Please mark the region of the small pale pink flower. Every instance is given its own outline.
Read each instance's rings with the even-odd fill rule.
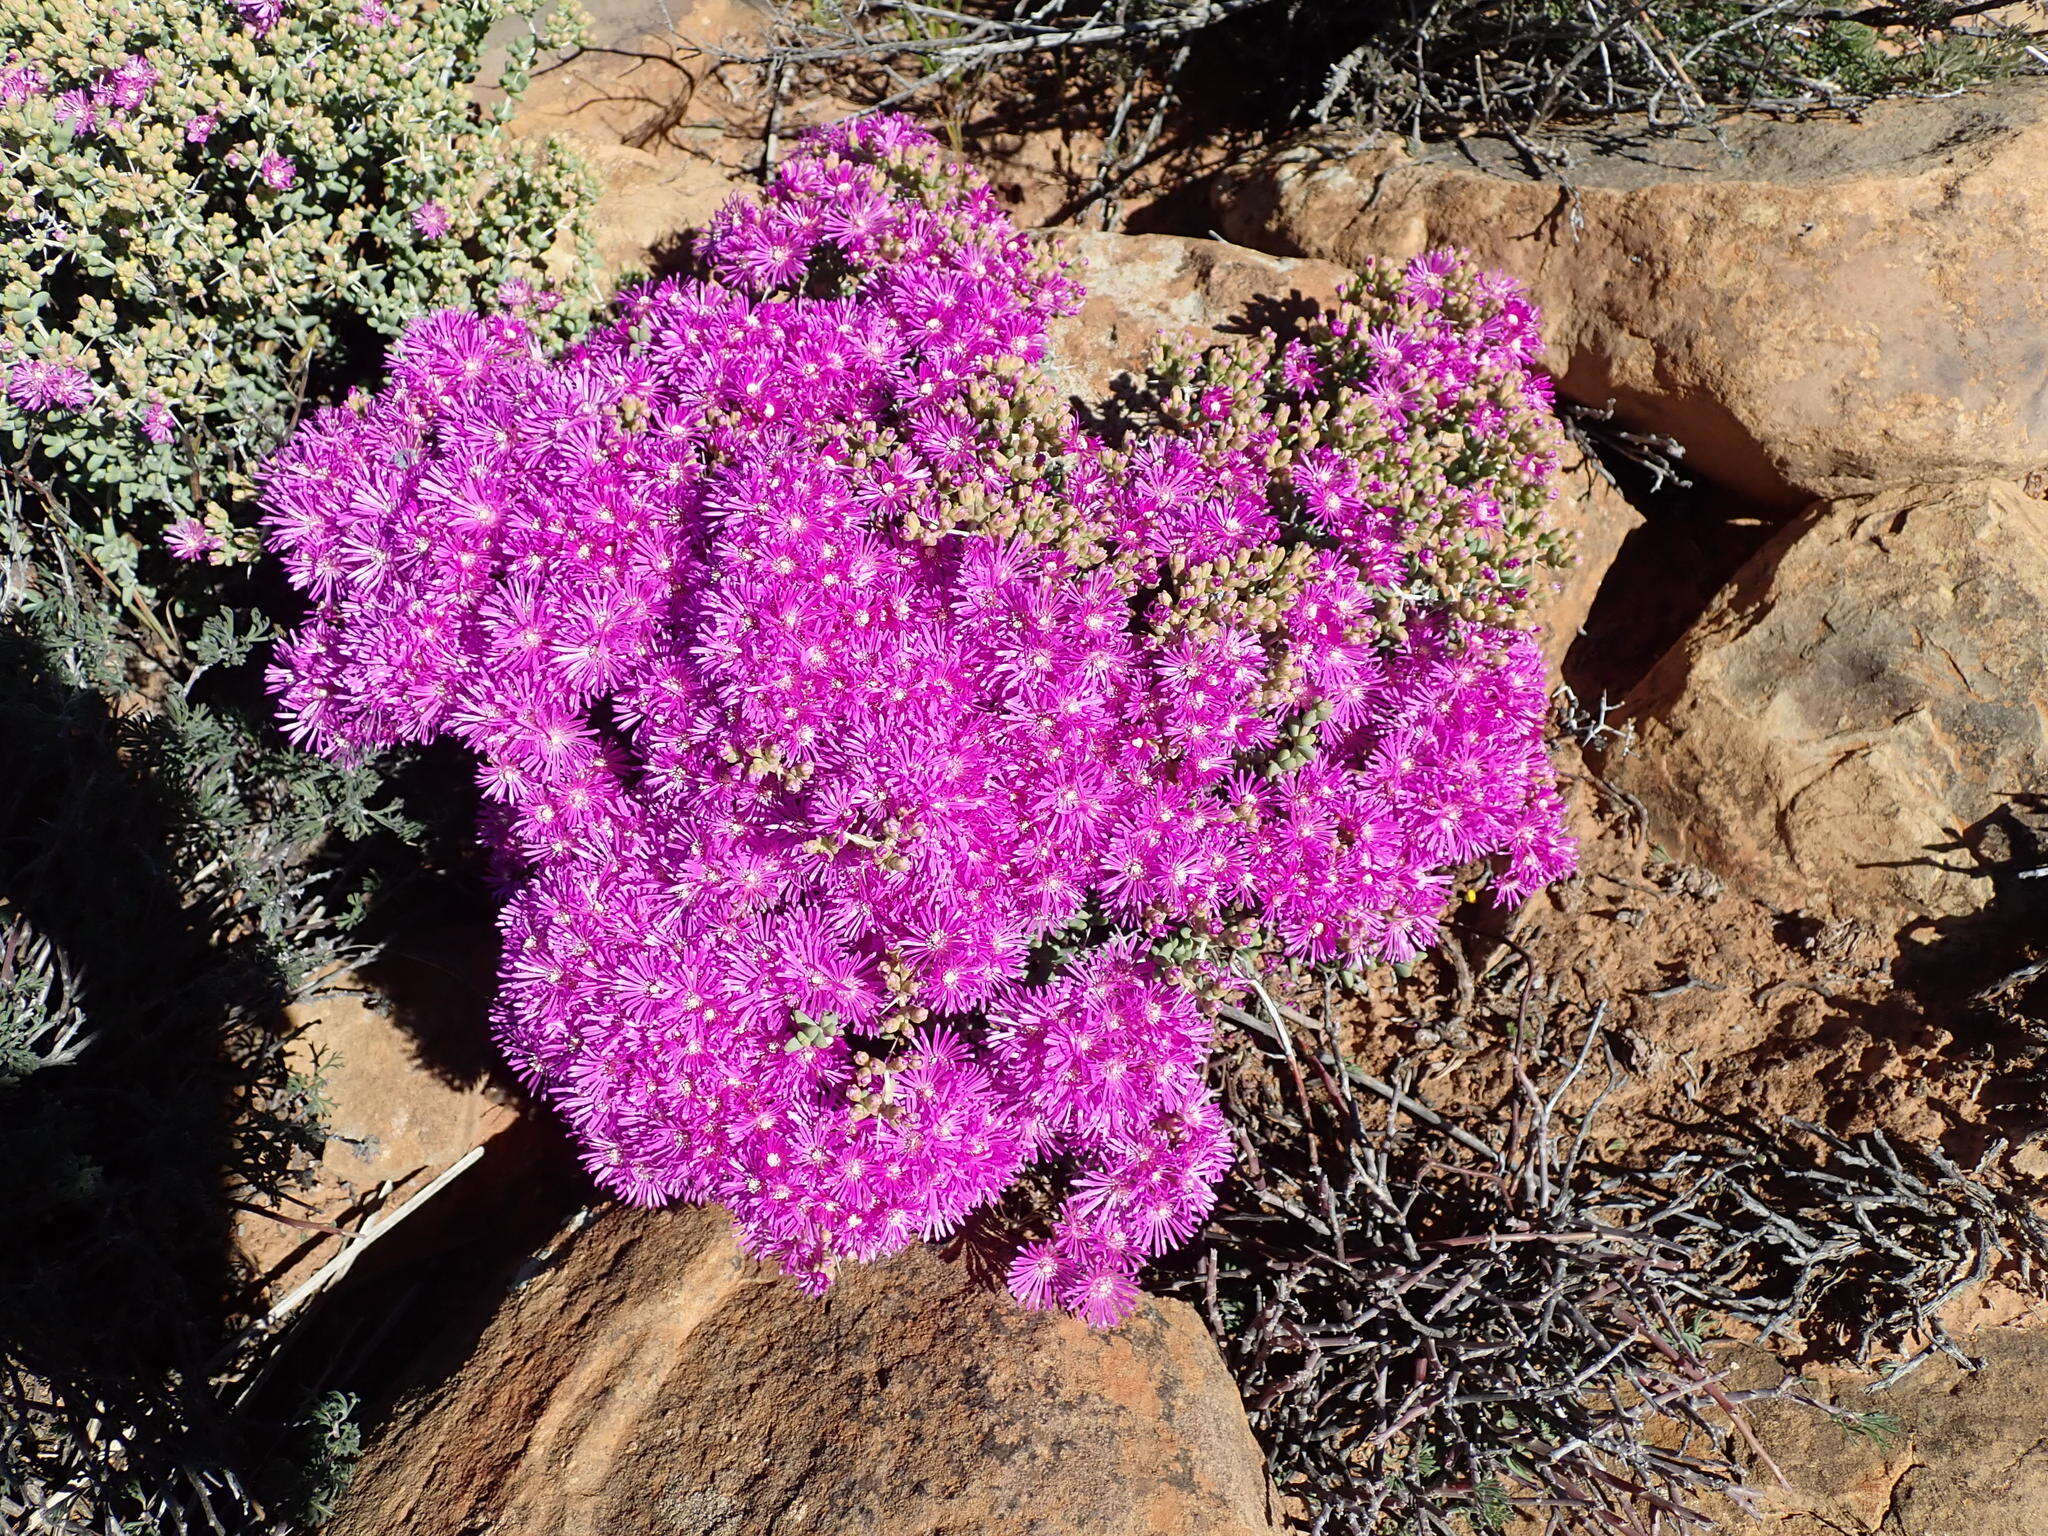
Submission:
[[[273,152],[265,155],[258,168],[259,177],[273,189],[280,192],[290,190],[298,184],[298,172],[295,163],[287,156]]]
[[[15,105],[23,101],[46,94],[48,87],[47,78],[39,66],[33,63],[12,64],[0,71],[0,106]]]
[[[202,560],[225,547],[224,540],[197,518],[188,516],[173,523],[166,530],[164,541],[170,552],[179,559],[190,561]]]
[[[232,0],[234,8],[246,26],[258,36],[264,35],[281,20],[284,9],[283,0]]]
[[[58,97],[54,112],[57,119],[78,134],[90,133],[99,123],[99,109],[88,90],[80,88],[64,92]]]
[[[437,201],[430,200],[420,204],[413,213],[411,222],[415,230],[425,239],[436,240],[447,234],[452,225],[452,219],[446,208]]]

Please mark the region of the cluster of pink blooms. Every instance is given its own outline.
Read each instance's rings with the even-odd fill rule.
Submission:
[[[163,76],[145,54],[130,54],[121,64],[102,70],[92,82],[57,94],[54,114],[75,134],[92,133],[110,116],[125,116],[141,109]],[[49,94],[49,78],[41,66],[32,61],[11,61],[0,69],[0,106],[12,105]],[[274,25],[283,12],[280,0],[233,0],[240,16],[260,35]],[[287,157],[272,151],[263,158],[259,174],[274,190],[289,190],[296,182],[296,165]],[[187,143],[205,144],[218,127],[218,116],[211,113],[190,117],[183,126]]]
[[[140,109],[163,76],[144,54],[131,54],[116,66],[102,70],[90,84],[61,93],[56,99],[56,117],[75,133],[90,133],[110,115],[126,115]],[[61,359],[22,359],[5,368],[5,394],[18,408],[35,413],[85,411],[98,395],[90,375],[82,365]],[[43,67],[31,61],[13,61],[0,68],[0,106],[9,106],[48,95],[51,86]],[[173,414],[159,402],[149,406],[142,419],[141,429],[152,442],[167,442],[174,433]],[[202,143],[204,133],[194,140],[189,123],[187,138]]]
[[[163,76],[144,54],[131,54],[119,65],[103,70],[91,84],[62,92],[55,99],[56,118],[76,134],[87,134],[102,126],[109,116],[126,116],[140,109]],[[16,62],[0,68],[0,105],[11,105],[48,94],[51,86],[43,69],[33,62]],[[287,191],[297,184],[297,167],[290,158],[274,151],[264,155],[257,174],[272,190]],[[270,0],[237,0],[238,9],[259,35],[275,22],[280,11]],[[218,117],[212,113],[190,117],[183,126],[187,143],[205,144],[218,127]]]
[[[316,612],[280,650],[272,681],[293,735],[342,755],[451,735],[474,752],[509,882],[497,1031],[512,1061],[569,1119],[596,1179],[631,1202],[723,1202],[748,1246],[822,1289],[836,1266],[950,1232],[1036,1166],[1070,1179],[1058,1219],[1015,1258],[1014,1294],[1110,1326],[1135,1304],[1138,1268],[1195,1231],[1231,1158],[1228,1127],[1205,1081],[1215,997],[1253,957],[1406,958],[1434,938],[1459,865],[1493,858],[1500,894],[1515,899],[1572,864],[1541,744],[1545,679],[1529,635],[1426,600],[1444,545],[1369,464],[1294,428],[1243,426],[1318,391],[1365,401],[1389,464],[1447,427],[1488,434],[1475,383],[1500,380],[1542,406],[1528,306],[1497,286],[1480,317],[1452,317],[1447,264],[1426,259],[1400,279],[1405,328],[1337,325],[1240,388],[1204,386],[1184,415],[1106,442],[1033,390],[1048,323],[1078,302],[1074,283],[914,126],[875,118],[810,136],[759,201],[729,205],[702,240],[710,281],[668,281],[626,296],[615,322],[550,360],[517,317],[437,313],[405,333],[383,392],[318,414],[271,465],[265,490],[270,539]],[[1465,551],[1501,509],[1474,487],[1408,499]]]
[[[162,76],[145,56],[137,54],[101,72],[92,83],[59,93],[54,106],[56,118],[74,133],[85,134],[100,126],[108,115],[122,116],[139,109]],[[51,87],[45,71],[35,62],[11,61],[0,69],[0,105],[9,106],[47,95]]]

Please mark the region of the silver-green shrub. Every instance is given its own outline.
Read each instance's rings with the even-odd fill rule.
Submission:
[[[0,446],[15,477],[62,500],[92,541],[91,557],[123,586],[133,584],[138,552],[168,529],[226,562],[254,557],[248,507],[255,469],[311,397],[350,380],[409,316],[447,304],[499,305],[574,323],[594,298],[585,222],[594,191],[588,171],[560,148],[514,140],[501,129],[511,101],[484,113],[471,97],[485,35],[504,16],[532,17],[541,0],[180,0],[0,0],[0,369]],[[570,12],[514,47],[504,84],[516,94],[535,49],[574,41],[583,17]]]
[[[292,750],[265,724],[252,652],[265,635],[251,496],[259,463],[307,406],[377,377],[384,340],[415,312],[446,304],[517,309],[530,325],[578,324],[594,296],[585,230],[593,185],[573,157],[512,139],[471,97],[487,33],[506,16],[534,17],[537,0],[0,0],[0,680],[0,1455],[0,1531],[274,1533],[285,1508],[314,1512],[333,1489],[344,1426],[321,1419],[319,1441],[237,1401],[260,1347],[236,1352],[226,1202],[275,1205],[318,1153],[323,1130],[284,1059],[282,1006],[375,948],[358,922],[376,877],[419,867],[405,846],[419,837],[382,765],[344,771]],[[571,41],[573,27],[555,24],[512,51],[504,86],[515,95],[537,46]],[[232,569],[170,571],[152,552],[166,536]],[[315,1467],[270,1469],[271,1448],[317,1451]]]

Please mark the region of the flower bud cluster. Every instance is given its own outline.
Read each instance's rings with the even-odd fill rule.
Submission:
[[[484,33],[504,16],[533,14],[539,0],[288,0],[0,0],[0,379],[0,437],[18,464],[65,494],[91,525],[108,518],[111,558],[129,564],[169,526],[179,552],[236,561],[254,556],[253,467],[284,438],[306,397],[346,354],[430,308],[484,303],[508,280],[532,297],[548,286],[548,268],[582,240],[582,210],[594,193],[585,170],[546,147],[513,142],[470,99]],[[588,278],[574,274],[545,300],[576,321],[596,296]]]
[[[836,1266],[949,1232],[1038,1164],[1065,1170],[1071,1190],[1050,1234],[1016,1257],[1014,1293],[1110,1325],[1129,1311],[1141,1264],[1194,1232],[1231,1157],[1228,1128],[1205,1080],[1216,996],[1258,958],[1356,962],[1410,957],[1437,934],[1457,869],[1490,868],[1510,900],[1572,865],[1541,741],[1545,682],[1532,638],[1514,624],[1553,460],[1527,305],[1448,258],[1368,277],[1364,296],[1312,333],[1167,365],[1154,412],[1113,443],[1082,428],[1037,382],[1048,322],[1079,301],[1066,270],[912,124],[881,117],[811,135],[756,200],[732,203],[702,242],[712,281],[668,281],[624,296],[615,321],[553,358],[521,317],[440,312],[404,333],[383,392],[316,415],[267,472],[269,536],[316,612],[280,650],[272,681],[294,736],[345,755],[450,735],[474,752],[509,890],[497,1030],[512,1061],[567,1117],[598,1180],[629,1201],[721,1201],[748,1245],[822,1288]]]

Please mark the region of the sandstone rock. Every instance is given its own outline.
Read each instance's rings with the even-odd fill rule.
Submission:
[[[1644,801],[1664,845],[1771,903],[1888,924],[1973,913],[1990,891],[1960,846],[1959,835],[2048,780],[2048,507],[2001,481],[1956,486],[1909,488],[1817,505],[1764,546],[1628,699],[1640,738],[1634,753],[1610,765],[1610,776]]]
[[[591,219],[597,264],[608,280],[616,281],[629,271],[653,275],[682,254],[682,238],[703,225],[742,184],[731,169],[710,160],[659,156],[634,146],[577,136],[570,141],[600,179],[600,194]]]
[[[1512,146],[1478,138],[1412,155],[1400,143],[1312,143],[1249,162],[1218,178],[1216,208],[1223,233],[1248,245],[1357,264],[1369,255],[1404,257],[1437,245],[1461,246],[1528,283],[1546,315],[1547,361],[1569,397],[1599,406],[1612,397],[1628,424],[1677,438],[1697,471],[1731,488],[1790,510],[1812,496],[1859,493],[1897,482],[2023,477],[2048,461],[2048,237],[2048,86],[2026,81],[1943,101],[1872,106],[1857,120],[1790,122],[1752,115],[1673,137],[1607,129],[1545,135],[1567,151],[1563,170],[1535,176]]]
[[[2035,1536],[2048,1527],[2048,1335],[2038,1328],[2001,1328],[1965,1341],[1984,1368],[1972,1374],[1941,1358],[1922,1366],[1898,1386],[1875,1395],[1847,1372],[1819,1371],[1807,1377],[1825,1399],[1854,1412],[1891,1414],[1898,1422],[1895,1435],[1855,1436],[1813,1410],[1794,1404],[1766,1405],[1750,1411],[1756,1434],[1786,1477],[1782,1488],[1760,1467],[1753,1476],[1765,1506],[1756,1516],[1730,1511],[1717,1527],[1723,1536]]]
[[[329,980],[332,995],[284,1010],[291,1037],[285,1053],[290,1069],[317,1083],[326,1105],[326,1139],[306,1184],[279,1213],[354,1229],[370,1211],[401,1203],[475,1148],[491,1146],[521,1119],[517,1101],[492,1080],[484,1059],[452,1064],[429,1062],[408,1025],[395,1016],[388,999],[372,1007],[378,986],[345,972]],[[234,1249],[240,1264],[273,1299],[306,1278],[340,1250],[341,1240],[244,1209],[234,1220]],[[432,965],[414,962],[413,973],[445,971],[450,962],[469,967],[474,997],[488,996],[492,962],[441,933]],[[482,1038],[481,1008],[450,1003],[443,992],[434,1005]]]
[[[1351,273],[1330,262],[1278,258],[1223,242],[1171,236],[1088,232],[1063,236],[1087,295],[1081,312],[1056,324],[1048,347],[1053,380],[1070,395],[1091,404],[1105,398],[1118,374],[1141,371],[1159,339],[1190,335],[1199,347],[1303,318],[1333,306]]]
[[[1047,354],[1051,378],[1064,392],[1087,407],[1109,398],[1119,375],[1141,372],[1158,340],[1186,335],[1200,347],[1269,326],[1281,329],[1333,306],[1350,276],[1349,270],[1322,261],[1273,257],[1219,240],[1090,232],[1064,236],[1088,295],[1081,312],[1056,324]],[[1590,610],[1597,589],[1625,539],[1643,520],[1597,466],[1573,447],[1561,466],[1554,520],[1577,536],[1578,559],[1542,597],[1536,617],[1545,629],[1544,648],[1553,676]]]
[[[714,49],[744,49],[765,25],[762,9],[748,0],[610,0],[593,8],[592,51],[554,62],[523,95],[507,131],[518,137],[554,137],[571,146],[598,175],[601,191],[592,222],[598,262],[607,279],[632,271],[655,272],[678,255],[681,236],[701,226],[735,189],[752,181],[760,150],[760,137],[745,130],[752,108],[728,94],[725,79],[715,69]],[[579,260],[572,242],[565,242],[548,256],[551,269]],[[495,80],[508,32],[488,54],[483,78]],[[477,93],[487,105],[499,94],[486,86]]]
[[[1272,1530],[1262,1461],[1222,1362],[1193,1312],[1176,1302],[1147,1302],[1122,1330],[1096,1335],[1070,1317],[1031,1313],[924,1247],[849,1273],[820,1301],[737,1254],[723,1216],[703,1211],[610,1211],[564,1244],[554,1265],[513,1293],[455,1374],[404,1407],[373,1443],[327,1536],[757,1536],[1252,1536]]]
[[[1626,498],[1598,463],[1570,444],[1559,468],[1557,501],[1552,506],[1552,522],[1574,536],[1574,564],[1550,577],[1556,588],[1539,593],[1534,618],[1542,627],[1542,648],[1553,681],[1591,611],[1602,584],[1629,536],[1644,525],[1643,516]]]

